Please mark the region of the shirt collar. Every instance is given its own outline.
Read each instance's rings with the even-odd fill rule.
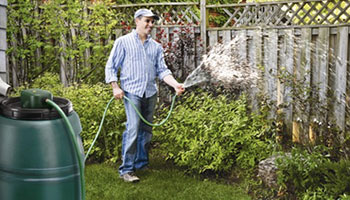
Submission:
[[[132,33],[136,39],[140,40],[139,36],[136,31],[136,29],[134,29],[133,28]],[[147,40],[146,38],[145,43],[149,41],[151,37],[150,33],[148,36],[147,34]]]

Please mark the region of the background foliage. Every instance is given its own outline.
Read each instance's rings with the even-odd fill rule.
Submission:
[[[181,166],[185,166],[195,172],[200,173],[207,171],[224,172],[228,172],[235,166],[246,170],[253,169],[257,162],[267,157],[271,152],[273,148],[271,144],[271,140],[273,133],[268,121],[263,115],[256,115],[249,113],[246,98],[243,94],[238,100],[227,99],[223,94],[215,97],[206,93],[199,95],[193,93],[183,97],[181,104],[174,109],[174,114],[168,123],[156,131],[158,138],[161,142],[161,148],[169,159],[174,159],[176,164]]]
[[[314,146],[311,152],[300,148],[293,148],[290,154],[286,154],[278,160],[278,182],[281,187],[280,189],[285,193],[285,197],[291,199],[297,198],[304,199],[349,199],[350,191],[350,161],[347,159],[333,160],[327,148],[323,146]]]
[[[18,83],[12,83],[16,86],[21,85],[34,79],[45,72],[50,72],[59,73],[61,66],[65,66],[65,77],[60,77],[60,79],[67,79],[69,85],[75,82],[94,83],[104,80],[104,67],[113,43],[112,33],[118,22],[117,18],[119,14],[112,12],[112,2],[107,0],[92,4],[86,1],[68,0],[46,1],[14,0],[8,0],[8,27],[7,31],[9,47],[7,53],[10,58],[10,65],[18,67],[12,70],[12,76],[15,76],[14,81],[18,79]]]

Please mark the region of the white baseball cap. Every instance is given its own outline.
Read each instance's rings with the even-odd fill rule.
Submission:
[[[148,9],[140,9],[136,11],[134,17],[135,20],[138,17],[152,17],[156,20],[159,20],[159,17],[150,10]]]

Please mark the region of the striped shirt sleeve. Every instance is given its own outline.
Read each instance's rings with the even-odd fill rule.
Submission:
[[[123,62],[125,55],[125,51],[123,47],[122,41],[119,39],[117,39],[114,43],[113,47],[111,51],[105,67],[105,79],[106,83],[109,83],[114,81],[118,81],[118,77],[117,76],[120,66]]]
[[[163,80],[164,77],[168,75],[172,74],[170,70],[168,68],[165,62],[164,57],[164,53],[163,49],[159,44],[158,48],[157,63],[157,77],[161,80]]]

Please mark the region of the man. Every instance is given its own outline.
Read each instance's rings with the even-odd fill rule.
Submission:
[[[113,90],[113,94],[116,99],[122,99],[124,95],[130,99],[136,106],[146,120],[152,123],[157,97],[157,93],[156,76],[175,89],[177,96],[184,92],[183,84],[178,83],[171,74],[171,72],[167,67],[164,60],[163,50],[160,44],[154,41],[150,36],[155,20],[159,20],[158,16],[148,9],[140,9],[135,12],[134,18],[137,28],[130,33],[117,39],[114,44],[105,68],[106,82],[111,84]],[[142,121],[128,101],[124,100],[125,110],[127,118],[126,129],[123,134],[122,145],[122,163],[119,169],[120,177],[127,182],[136,182],[140,180],[133,172],[136,170],[144,168],[148,165],[148,150],[152,135],[152,127],[147,125]],[[118,81],[117,74],[120,68],[120,88],[117,82]]]

